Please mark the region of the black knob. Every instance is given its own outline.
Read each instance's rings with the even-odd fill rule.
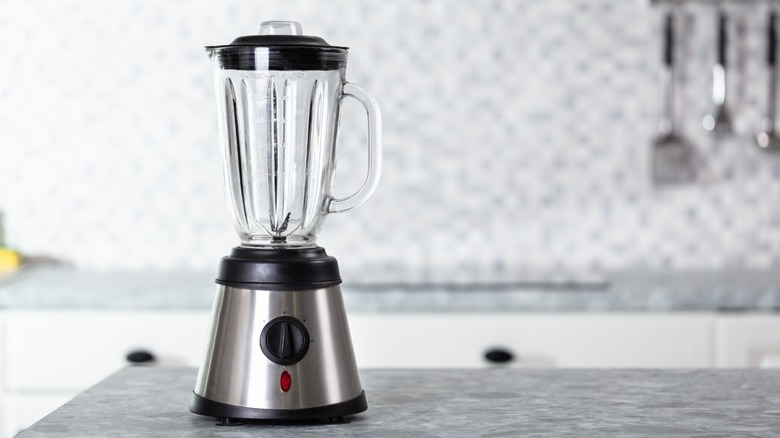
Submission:
[[[514,357],[512,353],[508,351],[501,349],[490,349],[485,354],[485,359],[490,362],[495,363],[499,363],[504,364],[513,361]]]
[[[137,350],[131,352],[126,355],[126,360],[131,363],[134,364],[152,363],[156,360],[153,354],[147,351],[141,350]]]
[[[280,365],[290,365],[298,362],[304,357],[308,349],[310,340],[308,332],[302,322],[290,316],[282,316],[269,321],[263,329],[260,338],[260,345],[263,352],[269,360]]]

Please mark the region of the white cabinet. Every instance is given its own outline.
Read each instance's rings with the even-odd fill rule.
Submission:
[[[514,366],[538,368],[580,367],[597,368],[620,367],[636,368],[709,367],[713,364],[712,328],[714,315],[708,314],[615,314],[520,314],[506,313],[484,314],[356,314],[350,316],[350,326],[359,367],[425,367],[444,368],[481,367],[491,364],[484,358],[487,350],[498,349],[511,353],[516,359],[509,363]]]
[[[500,349],[512,353],[516,359],[509,366],[536,368],[588,367],[593,368],[627,367],[634,368],[769,366],[780,363],[780,316],[765,315],[723,316],[712,313],[436,313],[367,313],[349,312],[348,316],[358,364],[362,368],[397,367],[430,367],[453,368],[492,366],[483,356],[489,349]],[[210,311],[88,311],[0,311],[0,420],[2,437],[8,437],[36,421],[81,391],[128,364],[125,356],[132,351],[144,350],[155,356],[159,365],[198,366],[204,346]]]
[[[6,437],[12,437],[24,429],[30,426],[65,403],[73,398],[77,392],[62,392],[38,395],[15,394],[6,396],[6,402],[2,413],[1,413],[3,421],[0,421],[2,425],[1,436]]]
[[[717,344],[717,366],[722,368],[743,367],[780,368],[780,315],[765,315],[747,314],[725,316],[719,317],[716,328]]]
[[[3,369],[0,393],[0,437],[10,437],[29,426],[79,393],[121,368],[129,365],[127,353],[142,351],[150,353],[158,365],[176,365],[199,366],[208,326],[209,312],[127,312],[89,310],[91,311],[31,311],[27,312],[9,311],[2,314],[2,341],[0,345],[0,365]]]
[[[159,365],[197,365],[204,345],[208,323],[208,312],[152,312],[40,311],[36,312],[10,312],[5,317],[5,388],[12,390],[41,390],[82,389],[90,386],[128,364],[126,357],[130,352],[141,351],[151,353]]]
[[[2,379],[4,375],[5,354],[4,341],[4,321],[3,316],[0,312],[0,437],[4,437],[13,436],[8,428],[6,417],[4,412],[9,405],[8,404]]]

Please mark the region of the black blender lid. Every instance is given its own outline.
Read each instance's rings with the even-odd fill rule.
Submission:
[[[264,21],[260,27],[260,33],[256,35],[249,35],[237,37],[229,44],[223,45],[207,46],[206,49],[214,49],[232,47],[244,47],[248,46],[257,47],[299,46],[342,49],[346,51],[347,47],[332,46],[326,42],[323,38],[315,36],[303,35],[300,23],[293,21]]]
[[[224,45],[208,46],[206,48],[210,56],[216,56],[216,65],[222,69],[235,70],[336,70],[346,68],[347,47],[332,46],[320,37],[303,35],[300,23],[292,21],[266,21],[260,25],[260,34],[237,37],[232,43]]]

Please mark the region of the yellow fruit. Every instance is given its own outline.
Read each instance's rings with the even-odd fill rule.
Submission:
[[[21,263],[21,259],[18,253],[8,248],[0,248],[0,271],[11,271],[17,269]]]

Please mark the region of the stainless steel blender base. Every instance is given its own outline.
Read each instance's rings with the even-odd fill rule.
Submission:
[[[359,413],[367,408],[357,369],[340,286],[298,291],[273,291],[244,289],[227,286],[218,286],[206,348],[190,407],[193,413],[223,418],[290,420],[339,417]]]

